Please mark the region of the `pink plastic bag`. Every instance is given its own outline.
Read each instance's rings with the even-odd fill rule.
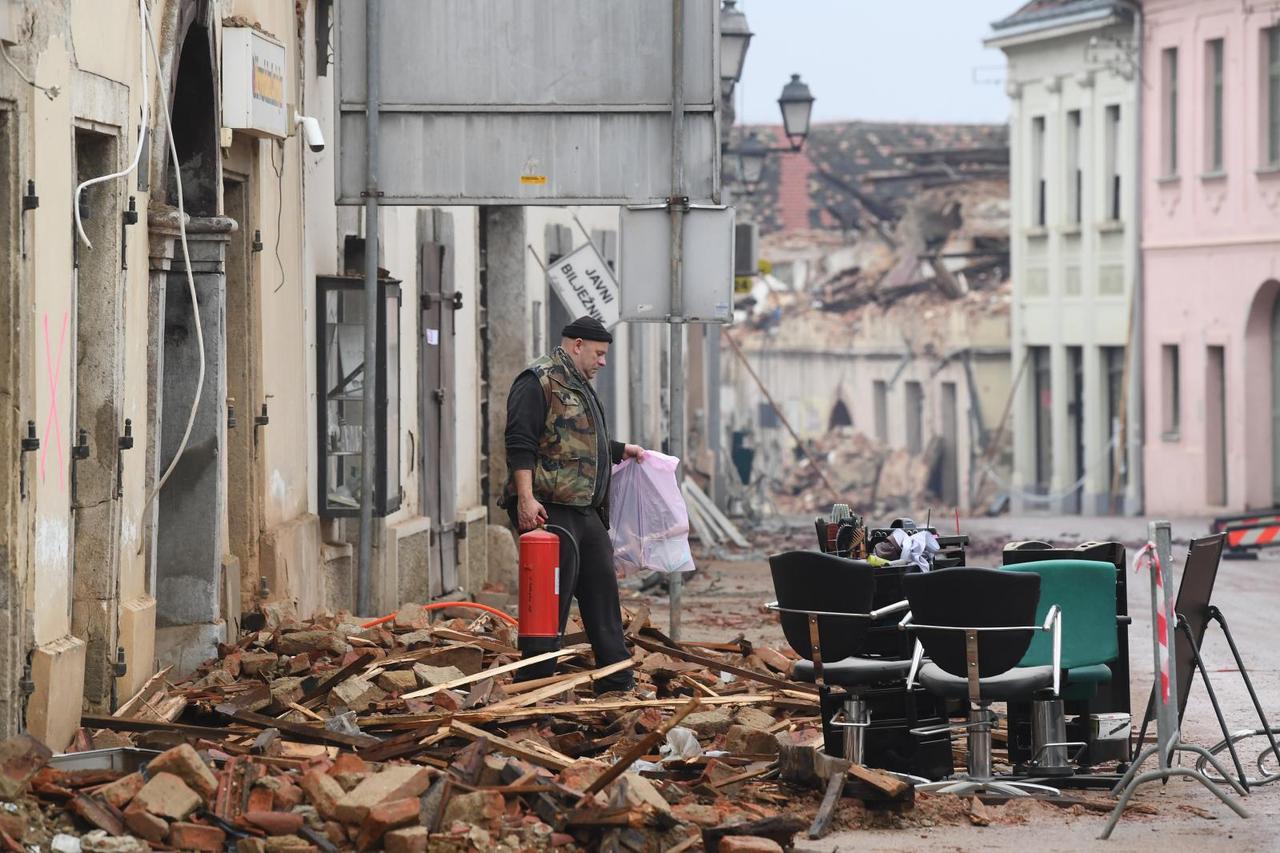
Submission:
[[[613,468],[610,489],[610,534],[614,549],[615,568],[622,573],[645,569],[664,573],[693,571],[694,566],[688,541],[689,525],[687,508],[675,476],[679,462],[678,458],[647,450],[642,464],[628,458]]]

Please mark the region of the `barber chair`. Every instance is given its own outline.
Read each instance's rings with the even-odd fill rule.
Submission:
[[[945,699],[968,699],[968,721],[962,726],[918,729],[919,736],[932,736],[941,731],[965,730],[968,734],[968,774],[920,786],[916,790],[967,795],[983,791],[1018,797],[1033,794],[1057,796],[1055,788],[992,775],[992,731],[996,718],[989,705],[993,702],[1058,697],[1061,612],[1052,604],[1042,622],[1033,622],[1040,599],[1040,576],[978,568],[957,568],[903,577],[903,585],[910,611],[900,624],[917,639],[908,686],[917,678],[927,691]],[[1052,634],[1052,656],[1050,666],[1018,667],[1037,632]],[[929,662],[920,665],[923,654],[929,655]]]
[[[1045,561],[1098,561],[1114,566],[1114,618],[1106,630],[1115,638],[1115,657],[1105,664],[1111,676],[1097,680],[1096,689],[1064,688],[1064,712],[1067,718],[1066,735],[1071,741],[1085,741],[1088,745],[1073,758],[1080,768],[1118,761],[1120,773],[1132,758],[1129,738],[1114,733],[1128,730],[1131,713],[1128,631],[1132,620],[1127,611],[1126,548],[1119,542],[1086,542],[1073,547],[1056,547],[1044,541],[1010,542],[1003,550],[1002,561],[1006,568]],[[1033,710],[1031,703],[1009,703],[1008,710],[1010,763],[1026,767],[1034,759]],[[1065,612],[1064,631],[1073,634],[1077,619],[1071,612]],[[1097,787],[1111,787],[1111,780],[1099,779]],[[1056,597],[1046,591],[1043,598],[1061,604]],[[1085,778],[1078,775],[1072,785],[1085,783]],[[1092,641],[1103,642],[1103,637],[1095,636]],[[1103,619],[1096,612],[1091,618]]]
[[[1075,773],[1067,751],[1073,748],[1081,752],[1088,744],[1085,740],[1067,742],[1064,701],[1088,703],[1096,693],[1108,686],[1112,676],[1109,665],[1118,655],[1115,625],[1116,568],[1109,563],[1083,560],[1050,560],[1006,566],[1005,571],[1038,575],[1041,579],[1040,600],[1035,617],[1041,621],[1047,616],[1050,602],[1061,610],[1063,625],[1061,643],[1061,687],[1058,697],[1035,699],[1032,704],[1032,758],[1025,764],[1026,772],[1035,776],[1069,776]],[[1035,667],[1053,664],[1053,652],[1047,636],[1035,637],[1019,667]]]
[[[950,763],[950,748],[945,736],[920,743],[908,733],[911,727],[941,719],[931,698],[922,691],[906,691],[905,678],[912,662],[907,658],[862,657],[869,625],[886,614],[872,610],[876,574],[868,563],[810,551],[792,551],[769,557],[777,600],[765,605],[778,614],[787,642],[802,658],[793,668],[792,679],[818,685],[827,753],[861,764],[894,772],[939,776]],[[917,709],[916,698],[924,701]]]

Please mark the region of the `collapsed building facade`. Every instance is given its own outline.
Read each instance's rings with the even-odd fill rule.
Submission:
[[[1007,148],[1002,127],[851,124],[817,126],[804,153],[783,156],[764,173],[760,186],[738,198],[740,207],[760,221],[762,277],[737,301],[741,326],[730,333],[744,358],[725,355],[722,377],[732,445],[753,455],[750,472],[738,464],[738,474],[762,483],[782,512],[811,512],[836,500],[916,511],[985,508],[1008,473],[1006,413],[1010,390]]]
[[[282,3],[245,0],[157,0],[146,5],[158,66],[135,0],[84,3],[12,0],[0,4],[0,36],[10,63],[0,63],[0,398],[0,637],[0,731],[27,730],[56,750],[67,746],[83,710],[104,711],[131,695],[162,665],[187,672],[240,630],[241,615],[269,602],[289,602],[301,614],[355,607],[363,348],[362,281],[367,240],[359,211],[335,205],[334,2]],[[551,347],[567,315],[548,287],[542,266],[591,239],[609,261],[617,252],[617,210],[612,208],[404,207],[385,210],[378,235],[384,300],[379,319],[379,442],[371,601],[379,615],[407,602],[469,595],[489,580],[510,580],[515,548],[497,504],[505,476],[502,435],[508,384],[530,359]],[[614,435],[651,444],[660,441],[660,334],[621,325],[601,389]],[[272,121],[237,119],[227,98],[229,79],[256,87]],[[298,115],[312,117],[329,145],[320,150],[299,132]],[[75,236],[76,186],[120,171],[125,174],[86,185],[77,198],[86,239]]]

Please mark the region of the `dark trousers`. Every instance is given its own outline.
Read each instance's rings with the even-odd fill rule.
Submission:
[[[550,525],[556,525],[568,531],[577,543],[577,555],[560,530],[552,531],[561,537],[560,564],[560,598],[559,631],[563,637],[569,616],[572,598],[576,598],[587,635],[595,656],[597,668],[630,658],[623,637],[619,592],[613,561],[613,546],[599,510],[591,508],[580,508],[544,503]],[[631,671],[624,671],[597,682],[597,692],[630,689],[634,682]],[[534,673],[526,667],[524,678],[530,678],[548,674],[544,669]],[[513,528],[519,529],[514,506],[509,512]]]

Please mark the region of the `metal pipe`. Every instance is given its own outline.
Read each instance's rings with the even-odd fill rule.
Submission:
[[[1135,248],[1131,321],[1133,325],[1129,383],[1130,408],[1126,430],[1128,467],[1124,509],[1127,515],[1137,516],[1143,512],[1145,503],[1143,449],[1145,426],[1144,391],[1144,271],[1142,241],[1143,189],[1144,180],[1141,171],[1143,161],[1143,65],[1144,56],[1142,7],[1139,3],[1122,0],[1121,4],[1130,10],[1133,16],[1133,36],[1135,55],[1135,148],[1136,152],[1133,185],[1132,230]]]
[[[366,147],[364,365],[362,404],[362,478],[357,575],[356,609],[359,616],[372,613],[372,587],[371,570],[376,453],[377,345],[379,231],[378,149],[379,137],[379,118],[380,0],[366,0]]]
[[[671,273],[670,289],[671,315],[669,319],[670,349],[669,368],[670,454],[678,459],[684,455],[685,403],[684,370],[683,274],[682,242],[684,207],[684,39],[683,28],[684,0],[672,0],[672,97],[671,196],[669,206],[671,220],[670,239]],[[676,572],[669,575],[669,635],[674,642],[680,641],[682,582],[682,573]],[[681,478],[683,469],[677,469],[677,479]]]
[[[722,453],[721,394],[721,325],[709,323],[706,327],[705,345],[707,416],[706,443],[711,456],[710,498],[716,507],[722,511],[726,510],[725,486]]]

